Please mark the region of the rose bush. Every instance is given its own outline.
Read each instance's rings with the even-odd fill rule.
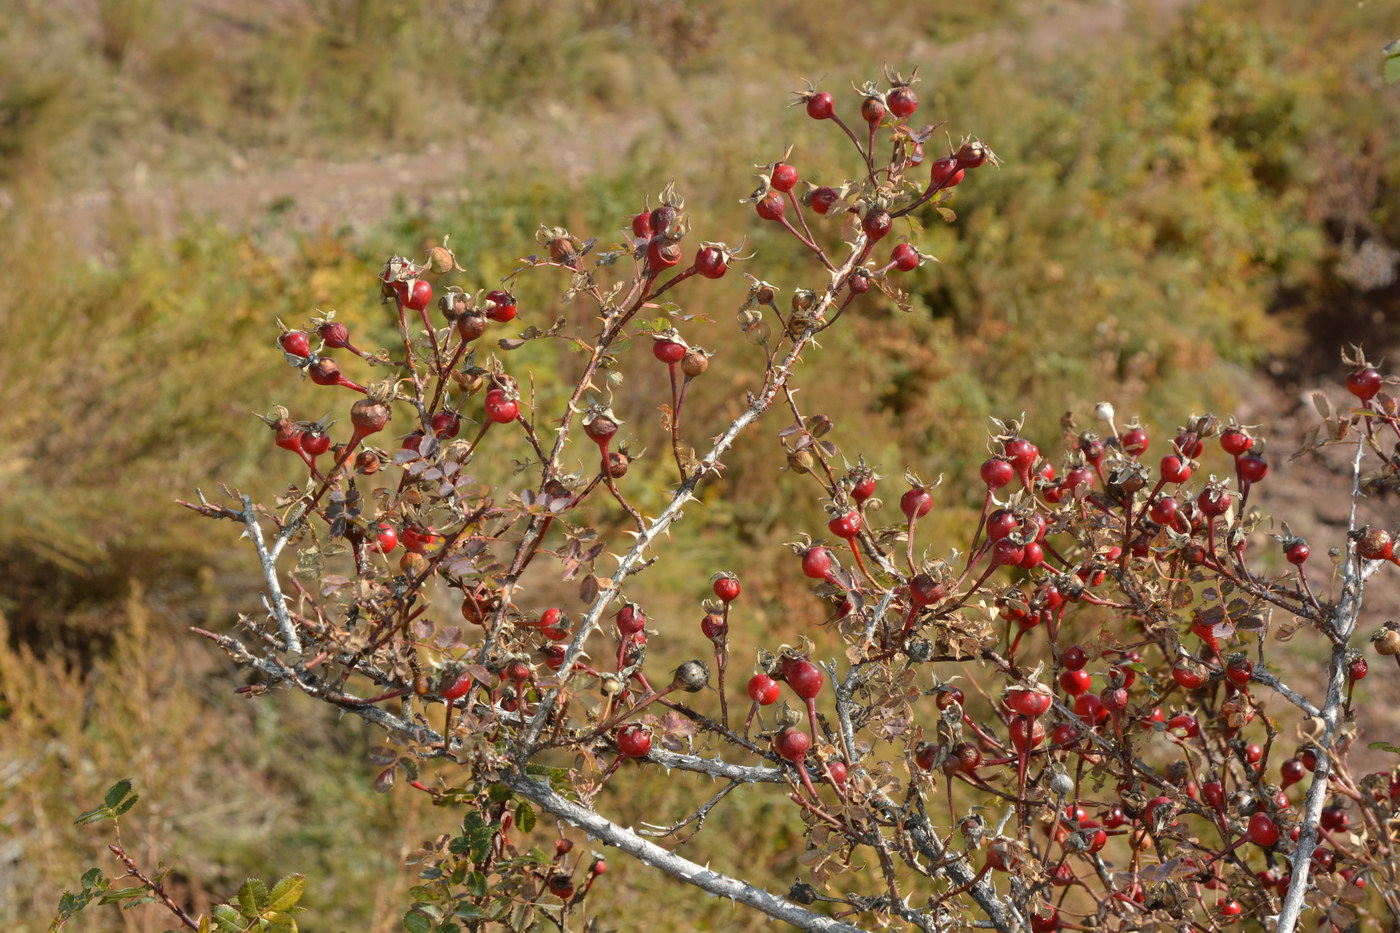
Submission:
[[[1217,929],[1249,913],[1295,930],[1310,891],[1326,895],[1326,921],[1338,930],[1385,909],[1400,917],[1393,854],[1399,785],[1390,774],[1354,775],[1346,758],[1365,727],[1352,693],[1369,671],[1358,653],[1365,580],[1397,559],[1389,530],[1352,525],[1327,568],[1282,522],[1277,536],[1258,506],[1270,472],[1259,432],[1232,419],[1184,412],[1175,432],[1127,421],[1102,402],[1089,429],[1066,418],[1063,444],[1024,436],[1019,419],[993,420],[980,520],[958,541],[928,541],[918,524],[936,505],[935,487],[901,464],[902,482],[879,476],[854,432],[801,405],[798,382],[809,369],[839,378],[839,364],[821,359],[819,336],[870,301],[907,302],[899,283],[924,266],[910,215],[953,216],[948,195],[998,162],[978,138],[939,149],[934,126],[917,126],[914,81],[893,73],[857,88],[854,108],[813,87],[796,101],[851,142],[851,177],[806,180],[792,150],[764,165],[749,199],[759,223],[777,225],[812,262],[808,283],[767,283],[743,246],[711,240],[672,187],[615,233],[587,236],[541,224],[537,251],[498,287],[477,289],[445,241],[421,259],[390,258],[376,284],[400,335],[392,349],[358,349],[355,323],[325,316],[277,335],[277,353],[311,379],[297,410],[342,406],[345,424],[295,419],[286,407],[265,416],[291,485],[276,502],[260,505],[240,493],[185,504],[202,515],[241,524],[260,562],[265,605],[235,632],[200,631],[258,678],[245,692],[296,689],[384,728],[375,788],[406,787],[462,814],[461,832],[424,844],[409,931],[583,926],[606,861],[576,851],[581,834],[675,878],[808,930],[843,930],[901,922],[922,929]],[[782,469],[830,508],[828,525],[787,549],[771,541],[752,556],[811,581],[809,632],[795,644],[763,644],[746,631],[744,576],[722,567],[696,586],[698,626],[712,649],[669,670],[647,660],[672,634],[627,596],[635,578],[666,557],[666,534],[704,485],[724,484],[724,461],[741,435],[764,429],[779,439]],[[689,861],[676,849],[693,833],[720,825],[731,794],[778,795],[804,822],[803,878],[781,893]],[[684,403],[704,390],[711,351],[689,342],[683,295],[746,275],[734,329],[762,358],[728,424],[692,424]],[[1351,403],[1338,411],[1319,399],[1323,421],[1302,446],[1351,445],[1355,496],[1395,485],[1400,417],[1384,376],[1360,355],[1348,360]],[[669,769],[707,774],[723,783],[699,809],[633,830],[608,817],[603,786],[664,780]],[[660,365],[670,386],[658,424],[624,425],[610,404],[636,367]],[[557,341],[573,353],[567,398],[551,403],[510,355],[532,341]],[[645,446],[671,465],[655,516],[645,514],[628,479]],[[1277,659],[1276,641],[1313,639],[1327,658],[1324,682]],[[553,310],[519,304],[511,288],[520,275],[557,276],[563,294]],[[245,930],[250,914],[225,913],[184,923]],[[1393,625],[1374,633],[1379,654],[1400,653]],[[565,580],[572,598],[544,603],[534,595]],[[252,920],[277,898],[250,892]],[[157,879],[133,876],[174,910]],[[543,817],[559,832],[545,845]]]

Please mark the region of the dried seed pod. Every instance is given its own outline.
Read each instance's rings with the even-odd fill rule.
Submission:
[[[447,245],[449,237],[444,235],[442,245],[430,247],[427,251],[426,269],[435,274],[443,274],[454,271],[467,271],[459,265],[455,253]]]
[[[698,692],[708,684],[710,673],[707,665],[702,660],[695,659],[682,663],[676,670],[671,684],[676,687],[690,693]]]
[[[708,370],[710,355],[701,347],[690,347],[681,361],[681,369],[687,377],[693,378],[703,374]]]

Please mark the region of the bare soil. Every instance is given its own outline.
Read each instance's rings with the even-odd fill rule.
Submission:
[[[433,145],[419,151],[389,153],[354,161],[295,160],[231,153],[225,165],[210,166],[201,176],[169,176],[139,163],[116,182],[75,194],[53,214],[84,249],[100,251],[113,209],[119,205],[129,219],[153,233],[171,234],[187,219],[213,219],[232,230],[247,230],[276,210],[280,215],[280,231],[313,232],[328,226],[361,228],[385,218],[400,199],[413,208],[464,192],[473,162],[488,157],[484,143],[470,142],[460,146]],[[929,78],[949,63],[972,55],[989,54],[1010,59],[1049,55],[1079,46],[1090,50],[1097,38],[1128,29],[1154,29],[1196,0],[1085,0],[1047,3],[1025,28],[992,30],[952,43],[916,42],[900,59],[925,63],[920,71]],[[560,168],[566,177],[577,179],[588,175],[615,153],[626,151],[641,134],[659,129],[659,114],[615,113],[595,117],[585,126],[569,126],[567,151],[560,153]],[[532,144],[522,127],[509,139],[496,135],[490,140],[491,158]],[[528,135],[542,135],[537,126]]]

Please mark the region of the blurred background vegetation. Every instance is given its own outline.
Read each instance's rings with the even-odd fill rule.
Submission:
[[[12,0],[0,24],[0,262],[8,271],[0,313],[0,919],[8,930],[43,930],[63,887],[100,859],[98,840],[71,821],[118,777],[132,776],[144,798],[126,840],[140,860],[175,863],[174,892],[197,910],[232,893],[245,876],[307,872],[315,929],[396,930],[405,905],[406,855],[453,822],[418,794],[373,795],[364,751],[378,736],[296,697],[236,700],[237,672],[186,632],[190,623],[222,628],[251,604],[250,562],[229,533],[171,504],[220,480],[266,498],[294,476],[250,411],[287,403],[297,417],[320,417],[325,396],[298,385],[272,349],[276,318],[294,325],[333,307],[375,346],[387,339],[372,277],[385,257],[451,237],[473,290],[509,273],[541,220],[607,238],[671,179],[686,197],[696,239],[755,245],[749,271],[790,291],[813,274],[737,200],[753,189],[753,164],[776,160],[790,142],[805,178],[837,184],[850,169],[838,135],[782,105],[807,76],[855,110],[848,83],[919,65],[920,118],[987,139],[1006,165],[977,171],[957,192],[955,225],[927,216],[917,242],[942,260],[916,275],[909,314],[870,301],[829,339],[804,376],[803,404],[836,420],[835,441],[896,479],[905,467],[949,477],[929,531],[951,547],[979,497],[970,480],[989,416],[1028,414],[1028,432],[1053,450],[1062,413],[1108,398],[1165,434],[1190,411],[1227,406],[1244,393],[1336,370],[1336,348],[1351,338],[1389,346],[1400,307],[1393,244],[1400,243],[1400,89],[1381,84],[1379,46],[1400,33],[1395,6],[1293,0],[927,4],[916,17],[908,3],[469,0]],[[714,569],[746,568],[736,661],[819,620],[777,544],[818,526],[816,502],[781,466],[775,414],[675,534],[681,557],[650,571],[636,597],[671,631],[658,664],[698,651],[698,602]],[[687,406],[693,444],[717,431],[758,361],[731,325],[745,283],[734,275],[684,296],[687,337],[722,354]],[[722,832],[701,833],[685,854],[784,888],[794,878],[802,839],[775,796],[729,805]],[[764,925],[615,861],[594,907],[629,929],[617,905],[664,896],[671,928]],[[653,450],[663,378],[642,349],[617,408]],[[709,787],[675,778],[664,789],[607,802],[625,821],[667,822]],[[553,320],[560,283],[535,275],[518,284],[524,321]],[[533,373],[546,399],[568,359],[533,343],[507,364]],[[165,918],[122,918],[86,916],[80,929],[163,929]],[[641,460],[634,489],[668,475],[660,456]]]

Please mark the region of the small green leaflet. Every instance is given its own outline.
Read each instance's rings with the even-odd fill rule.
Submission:
[[[410,933],[429,933],[434,924],[433,920],[415,907],[406,914],[403,920],[403,928]]]
[[[1400,80],[1400,38],[1387,44],[1382,51],[1385,58],[1383,73],[1384,79],[1387,84],[1393,84]]]
[[[305,876],[301,874],[292,874],[281,879],[270,893],[268,909],[278,911],[287,911],[296,906],[305,891]]]
[[[517,807],[516,811],[515,820],[522,832],[528,833],[533,830],[537,822],[537,817],[534,811],[526,802],[522,801]]]
[[[248,879],[238,891],[239,912],[246,918],[251,919],[255,918],[262,912],[269,900],[269,893],[265,883],[258,879]]]
[[[122,780],[115,784],[105,793],[103,805],[80,814],[75,821],[76,824],[87,824],[118,817],[130,810],[140,798],[130,794],[132,786],[130,780]]]
[[[467,842],[471,858],[476,862],[484,861],[489,853],[491,840],[493,835],[492,827],[488,826],[478,812],[472,811],[467,814],[463,826],[463,835]]]

